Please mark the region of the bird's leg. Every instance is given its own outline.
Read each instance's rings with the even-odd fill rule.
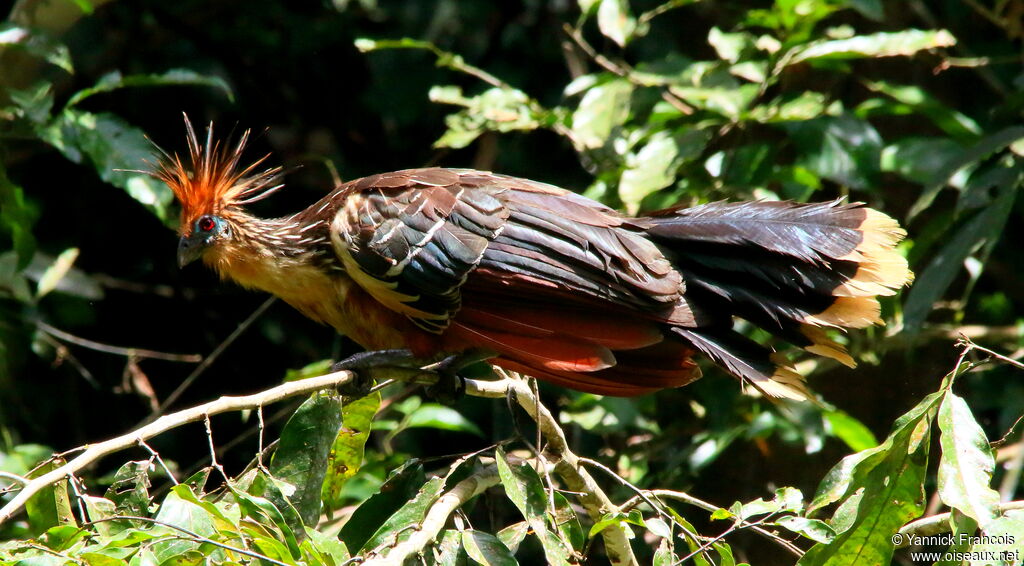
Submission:
[[[426,397],[443,404],[452,405],[464,396],[466,388],[465,379],[459,372],[467,367],[494,357],[495,353],[481,349],[471,349],[445,358],[439,362],[425,368],[436,375],[438,379],[434,384],[426,387],[424,391]]]
[[[354,354],[333,364],[331,370],[336,371],[347,370],[352,371],[354,375],[353,380],[339,388],[339,392],[347,396],[358,398],[368,395],[373,385],[373,379],[370,371],[361,371],[384,367],[417,368],[423,366],[423,361],[416,358],[409,349],[387,349],[362,352]]]

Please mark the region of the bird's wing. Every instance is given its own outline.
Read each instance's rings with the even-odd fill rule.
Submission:
[[[457,172],[443,169],[420,169],[381,174],[354,181],[342,190],[343,204],[337,209],[330,230],[334,248],[348,275],[381,304],[406,316],[422,329],[436,333],[443,331],[461,304],[459,291],[467,276],[479,263],[488,244],[500,231],[508,215],[506,207],[488,191],[472,190]]]
[[[517,290],[527,300],[546,295],[570,305],[663,311],[679,301],[682,288],[680,277],[654,244],[647,241],[629,219],[598,203],[550,185],[478,171],[443,169],[421,169],[382,174],[354,181],[341,190],[342,204],[336,209],[331,226],[332,245],[350,277],[383,305],[407,316],[422,329],[437,333],[443,332],[462,305],[461,289],[469,277],[480,283],[472,288]]]

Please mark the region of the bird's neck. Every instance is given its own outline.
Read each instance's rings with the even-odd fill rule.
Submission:
[[[219,273],[222,278],[232,280],[244,287],[264,290],[287,300],[301,291],[304,285],[315,284],[323,285],[328,284],[326,272],[322,265],[325,254],[326,236],[319,231],[307,229],[291,217],[272,219],[261,219],[238,211],[228,218],[232,231],[231,239],[210,248],[204,256],[204,262]]]

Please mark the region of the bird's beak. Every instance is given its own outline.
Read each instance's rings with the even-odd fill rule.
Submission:
[[[179,268],[182,268],[201,257],[205,248],[202,242],[184,235],[179,241],[177,256]]]

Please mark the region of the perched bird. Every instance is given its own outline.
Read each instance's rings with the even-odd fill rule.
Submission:
[[[825,329],[861,328],[880,323],[878,295],[891,295],[913,278],[905,259],[893,248],[906,235],[895,220],[860,203],[718,202],[630,217],[570,191],[539,182],[476,170],[431,168],[383,173],[341,184],[303,211],[282,218],[258,219],[243,208],[279,189],[280,168],[258,169],[266,157],[244,167],[241,160],[249,132],[232,145],[214,140],[211,123],[203,145],[186,117],[188,157],[165,153],[152,174],[168,185],[182,205],[178,260],[181,267],[200,258],[227,280],[276,295],[313,320],[329,325],[370,351],[399,349],[422,363],[440,360],[482,360],[572,389],[608,395],[633,396],[689,383],[701,376],[692,356],[701,352],[726,371],[770,396],[806,398],[804,381],[787,360],[733,329],[737,317],[805,350],[853,366],[855,362]]]

